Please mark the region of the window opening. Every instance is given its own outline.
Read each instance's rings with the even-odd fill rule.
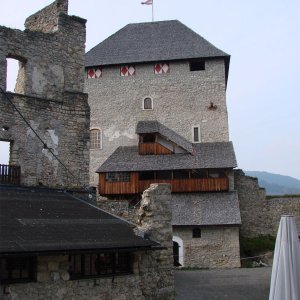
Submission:
[[[199,61],[194,61],[190,62],[190,71],[201,71],[205,70],[205,61],[203,60]]]
[[[131,173],[129,172],[107,172],[106,175],[105,180],[108,182],[130,182],[131,180]]]
[[[7,66],[6,88],[7,91],[23,94],[24,94],[24,90],[25,72],[25,59],[21,59],[10,57],[9,56],[6,60]]]
[[[163,180],[171,180],[172,178],[172,171],[166,170],[162,171],[157,171],[156,174],[156,179]]]
[[[156,138],[156,135],[154,134],[145,134],[143,137],[143,143],[154,143]]]
[[[148,97],[144,99],[143,102],[143,109],[146,110],[152,110],[153,108],[153,102],[151,98]]]
[[[199,228],[194,228],[193,231],[193,238],[201,238],[201,229]]]
[[[35,281],[36,260],[35,257],[16,257],[12,258],[1,258],[0,263],[0,283],[11,283],[24,282]]]
[[[9,164],[10,158],[10,142],[2,141],[0,141],[0,164],[7,165]]]
[[[101,130],[97,129],[94,129],[90,130],[90,149],[101,149],[102,147],[102,141]]]
[[[194,143],[200,142],[200,127],[198,126],[193,126],[193,142],[196,142]]]
[[[155,172],[153,171],[147,171],[143,172],[140,172],[139,175],[139,180],[154,180],[155,178]]]
[[[189,171],[187,170],[174,170],[173,173],[173,179],[189,179]]]
[[[191,171],[191,178],[196,179],[207,178],[207,174],[206,170],[196,169],[192,170]]]
[[[93,277],[97,277],[110,275],[127,274],[131,273],[131,262],[130,253],[91,253],[93,254],[71,255],[69,258],[70,266],[69,271],[71,279],[75,279]]]

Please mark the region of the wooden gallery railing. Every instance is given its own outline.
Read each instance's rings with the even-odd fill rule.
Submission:
[[[20,174],[21,174],[20,170],[20,166],[8,165],[6,165],[0,164],[0,184],[10,184],[19,185],[20,183]]]

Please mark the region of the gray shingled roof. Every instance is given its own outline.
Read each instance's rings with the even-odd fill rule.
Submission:
[[[158,133],[167,139],[173,142],[185,150],[191,153],[193,152],[193,148],[192,143],[187,140],[172,130],[157,121],[139,121],[137,124],[136,128],[136,132],[137,134],[150,133]]]
[[[190,154],[151,155],[139,155],[137,146],[118,147],[108,159],[98,168],[96,172],[101,173],[101,172],[134,171],[166,170],[185,169],[217,168],[233,168],[237,166],[234,150],[231,142],[218,142],[216,143],[205,143],[193,144],[194,151],[194,155]]]
[[[218,57],[225,57],[226,69],[228,70],[230,56],[224,52],[217,48],[202,37],[177,20],[156,22],[129,24],[96,46],[86,53],[86,66],[109,65],[161,61],[179,60],[203,58]]]
[[[81,200],[75,198],[70,195],[60,191],[40,189],[36,188],[10,188],[0,187],[0,254],[27,253],[48,253],[54,251],[59,252],[101,250],[111,250],[124,249],[133,250],[146,248],[149,249],[158,245],[157,243],[140,237],[135,234],[133,225],[119,218],[113,216]]]
[[[241,219],[237,192],[227,192],[225,193],[218,193],[176,194],[172,194],[172,225],[196,225],[200,226],[217,225],[241,225]]]

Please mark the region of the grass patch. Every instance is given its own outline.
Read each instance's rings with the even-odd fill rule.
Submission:
[[[240,237],[240,247],[241,257],[250,257],[262,254],[263,253],[270,251],[274,251],[276,238],[272,236],[268,235],[264,236],[260,236],[252,238],[242,237]]]

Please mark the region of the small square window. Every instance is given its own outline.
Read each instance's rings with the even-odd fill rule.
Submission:
[[[199,60],[201,61],[196,61],[190,62],[190,71],[204,71],[205,69],[205,61],[203,60]]]
[[[192,234],[193,234],[193,238],[201,238],[201,229],[199,228],[194,228]]]

